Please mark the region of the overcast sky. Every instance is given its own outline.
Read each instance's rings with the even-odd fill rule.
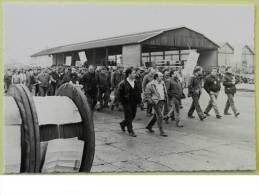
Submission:
[[[254,25],[254,10],[252,6],[197,6],[185,5],[163,4],[29,4],[4,4],[4,63],[20,62],[27,64],[30,62],[30,55],[44,49],[67,44],[81,42],[96,39],[156,29],[170,27],[186,26],[203,34],[215,42],[223,42],[227,41],[233,44],[244,44],[253,45]]]

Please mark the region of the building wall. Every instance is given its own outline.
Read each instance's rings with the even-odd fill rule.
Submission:
[[[242,66],[243,72],[248,73],[253,73],[254,68],[253,63],[254,65],[253,61],[253,57],[254,57],[253,53],[249,52],[251,51],[245,47],[243,47],[242,50],[242,57],[241,55]]]
[[[213,66],[214,67],[218,67],[218,50],[214,50],[210,51],[207,51],[199,52],[200,54],[200,56],[199,56],[197,64],[203,67],[204,71],[210,72]]]
[[[219,67],[231,66],[235,66],[234,61],[234,51],[227,45],[229,44],[224,44],[223,46],[218,49],[218,63]]]
[[[180,29],[168,31],[163,33],[162,35],[156,36],[152,38],[145,41],[144,44],[154,45],[158,45],[171,46],[185,48],[194,48],[201,49],[203,48],[214,49],[218,47],[215,45],[201,34],[191,30],[184,28],[180,28]]]
[[[124,67],[128,67],[132,66],[136,67],[141,65],[141,45],[137,44],[138,45],[127,45],[122,47],[122,64]]]

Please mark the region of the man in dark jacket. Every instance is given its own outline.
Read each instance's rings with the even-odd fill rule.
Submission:
[[[135,137],[136,137],[136,135],[133,130],[132,121],[134,120],[136,113],[137,109],[137,105],[141,102],[141,90],[139,86],[135,80],[136,74],[135,70],[132,68],[128,68],[125,73],[125,77],[127,77],[119,84],[118,91],[118,98],[124,109],[124,119],[120,124],[122,131],[125,131],[126,126],[130,136]]]
[[[97,102],[98,87],[97,76],[95,72],[95,69],[93,65],[89,65],[89,70],[82,78],[80,82],[83,86],[84,87],[84,91],[90,106],[92,106],[91,107],[93,111]]]
[[[204,87],[204,88],[209,95],[210,96],[210,100],[207,107],[206,108],[204,114],[208,116],[211,109],[212,108],[214,109],[216,116],[216,118],[221,119],[222,117],[218,109],[216,101],[219,94],[221,88],[220,79],[218,76],[217,72],[217,68],[213,68],[210,74],[205,78]]]
[[[190,98],[191,96],[193,101],[189,110],[188,115],[189,118],[194,118],[193,113],[195,109],[197,113],[200,119],[200,120],[204,120],[206,117],[203,112],[201,108],[199,103],[199,99],[201,94],[202,88],[202,68],[199,66],[197,66],[194,70],[193,75],[190,79],[190,81],[188,87],[188,95]]]
[[[226,70],[226,72],[223,79],[223,84],[225,87],[225,92],[228,98],[224,111],[225,116],[226,115],[230,115],[229,111],[228,113],[229,107],[231,107],[233,112],[236,117],[241,114],[237,111],[237,110],[235,106],[234,99],[234,95],[236,92],[236,82],[234,74],[232,72],[231,67],[227,67]]]
[[[168,98],[170,102],[171,108],[167,114],[166,119],[167,120],[171,117],[174,112],[174,117],[176,122],[176,126],[179,127],[183,127],[180,116],[180,111],[181,99],[183,96],[183,92],[182,85],[178,77],[179,74],[176,74],[175,71],[170,71],[170,81],[168,89]]]

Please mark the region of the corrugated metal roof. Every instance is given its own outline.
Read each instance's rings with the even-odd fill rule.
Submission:
[[[31,57],[34,57],[48,55],[52,54],[61,53],[72,51],[78,51],[88,49],[105,47],[112,46],[126,45],[129,44],[140,43],[144,41],[160,34],[166,31],[179,29],[181,28],[185,28],[189,30],[191,30],[186,27],[177,27],[173,28],[166,28],[152,31],[148,31],[139,33],[132,34],[120,36],[108,38],[96,40],[85,42],[67,45],[52,48],[44,50],[41,51],[32,55]],[[203,35],[201,34],[206,39],[207,39],[218,47],[218,45],[214,43]]]

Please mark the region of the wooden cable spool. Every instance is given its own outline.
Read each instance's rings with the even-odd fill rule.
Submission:
[[[56,96],[66,96],[73,100],[74,104],[76,105],[82,118],[83,131],[80,133],[79,138],[85,141],[84,150],[81,163],[80,172],[89,172],[91,169],[94,157],[95,149],[95,136],[93,118],[92,112],[86,97],[81,90],[76,87],[75,88],[72,84],[66,83],[61,86],[56,92]]]
[[[79,172],[90,172],[94,158],[95,148],[95,136],[92,112],[89,106],[86,98],[82,91],[71,84],[67,83],[59,88],[56,93],[56,96],[38,97],[32,97],[28,89],[23,85],[12,85],[7,93],[14,98],[18,106],[22,119],[21,142],[21,146],[22,150],[21,155],[21,172],[40,172],[42,167],[41,156],[41,142],[52,141],[50,140],[62,138],[64,139],[76,137],[80,140],[84,141],[84,147]],[[80,122],[79,120],[74,124],[70,124],[63,119],[63,124],[53,124],[56,122],[45,123],[41,120],[43,114],[54,116],[55,108],[48,107],[48,102],[51,100],[61,104],[60,109],[62,109],[62,103],[71,101],[70,106],[75,107],[80,114]],[[43,103],[46,107],[42,115],[39,103]],[[66,112],[63,112],[64,117],[66,120]]]
[[[19,84],[17,85],[13,85],[9,87],[8,95],[12,96],[17,104],[19,109],[22,120],[21,139],[21,168],[20,172],[25,172],[30,173],[39,172],[40,164],[40,146],[39,127],[38,122],[37,115],[34,102],[33,103],[32,97],[28,89],[23,85]]]

